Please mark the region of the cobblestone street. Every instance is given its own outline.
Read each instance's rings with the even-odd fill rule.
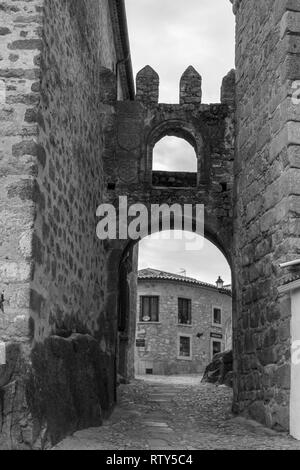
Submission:
[[[129,385],[123,385],[119,387],[119,403],[110,418],[102,427],[89,429],[81,431],[66,439],[57,446],[55,450],[208,450],[220,450],[224,449],[233,450],[288,450],[293,449],[300,450],[300,442],[294,440],[286,434],[277,433],[265,428],[257,423],[233,416],[231,412],[232,390],[224,386],[217,387],[213,385],[200,384],[199,376],[177,377],[166,377],[148,376],[143,379],[139,378]]]

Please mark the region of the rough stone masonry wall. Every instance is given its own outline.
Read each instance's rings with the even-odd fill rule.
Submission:
[[[101,67],[115,68],[116,54],[108,0],[30,0],[0,2],[1,21],[0,36],[1,43],[0,78],[5,80],[6,98],[1,104],[0,208],[1,212],[0,281],[5,296],[4,313],[0,312],[1,340],[7,343],[8,363],[0,369],[0,447],[23,448],[54,443],[67,434],[81,427],[100,424],[104,413],[113,404],[115,384],[114,355],[116,320],[104,311],[106,283],[105,248],[96,236],[96,209],[103,199],[103,175],[101,153],[103,136],[100,117],[110,114],[111,108],[100,104]]]
[[[290,302],[287,296],[279,296],[277,288],[287,281],[286,274],[278,267],[279,263],[300,257],[300,225],[299,221],[300,207],[300,147],[299,132],[300,106],[292,103],[293,81],[300,78],[299,60],[300,0],[242,0],[234,2],[237,21],[236,69],[237,77],[237,138],[235,172],[236,183],[235,190],[235,278],[237,282],[235,288],[236,308],[235,333],[235,410],[247,414],[271,427],[287,430],[289,425],[290,353]]]
[[[39,57],[41,46],[41,32],[43,18],[41,12],[43,2],[39,0],[29,1],[8,1],[0,3],[0,16],[1,20],[0,33],[0,81],[1,94],[0,113],[0,184],[0,288],[4,295],[3,311],[0,310],[0,340],[6,344],[6,365],[0,366],[0,446],[17,447],[30,440],[30,427],[25,395],[25,382],[29,369],[29,361],[30,337],[32,333],[30,314],[30,284],[32,277],[32,258],[37,255],[38,246],[33,243],[33,228],[37,205],[41,200],[36,178],[38,170],[38,159],[43,157],[43,150],[37,144],[38,124],[32,117],[31,109],[39,105],[39,80],[40,76]]]

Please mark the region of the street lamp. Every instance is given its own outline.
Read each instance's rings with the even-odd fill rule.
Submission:
[[[216,284],[218,289],[222,289],[224,285],[224,282],[220,276],[219,275],[218,281],[217,279]]]

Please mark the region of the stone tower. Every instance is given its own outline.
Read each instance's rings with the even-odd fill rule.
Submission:
[[[292,273],[278,267],[280,263],[298,258],[300,253],[300,137],[300,109],[299,100],[293,98],[299,87],[300,71],[299,64],[300,0],[236,0],[233,5],[236,18],[236,121],[235,189],[234,222],[235,255],[234,259],[235,299],[235,346],[234,350],[236,367],[235,400],[235,411],[249,413],[251,417],[267,425],[281,429],[289,429],[289,398],[291,378],[290,371],[291,361],[290,329],[291,311],[289,293],[279,294],[280,287],[290,280]]]

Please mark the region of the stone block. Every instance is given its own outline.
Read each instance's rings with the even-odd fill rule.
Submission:
[[[103,416],[112,408],[114,392],[111,388],[113,384],[114,368],[113,362],[100,351],[99,342],[87,335],[73,335],[69,338],[51,337],[42,344],[36,345],[32,353],[33,373],[28,392],[30,391],[29,397],[32,414],[39,424],[40,433],[45,419],[47,423],[46,439],[53,445],[65,436],[79,429],[99,426],[102,422]],[[46,360],[47,368],[43,367]]]
[[[300,169],[300,146],[298,146],[292,145],[288,147],[288,157],[289,163],[291,168],[295,168]]]
[[[291,368],[290,364],[284,364],[277,369],[274,375],[273,384],[280,388],[286,389],[289,390],[291,385]]]
[[[300,32],[300,12],[292,11],[286,11],[283,15],[280,25],[280,30],[281,38],[283,38],[285,34],[289,34],[298,33]]]
[[[267,425],[268,424],[270,420],[269,415],[269,411],[267,405],[263,404],[265,403],[261,401],[256,401],[250,405],[249,409],[249,413],[250,417],[262,424]]]
[[[274,13],[274,20],[276,25],[279,20],[281,20],[288,10],[292,11],[290,12],[300,11],[300,5],[299,0],[275,0]]]
[[[15,283],[26,282],[30,281],[31,277],[31,267],[30,263],[20,262],[21,263],[11,262],[3,262],[0,266],[0,279],[2,283]]]
[[[289,406],[287,405],[274,405],[272,408],[272,427],[278,430],[279,431],[285,431],[290,428],[289,427]]]
[[[276,364],[278,360],[278,353],[276,348],[272,347],[265,349],[262,350],[257,352],[258,357],[260,362],[263,366],[266,366],[272,364]]]

